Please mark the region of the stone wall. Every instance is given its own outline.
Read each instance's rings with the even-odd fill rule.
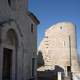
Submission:
[[[41,51],[42,52],[43,60],[44,60],[44,64],[46,67],[44,68],[45,70],[47,66],[47,69],[49,69],[54,70],[55,68],[55,66],[57,66],[61,67],[64,71],[65,73],[67,70],[67,66],[71,66],[72,73],[73,72],[78,72],[79,70],[78,62],[77,59],[78,59],[77,56],[76,37],[76,33],[75,28],[76,28],[74,24],[69,22],[60,22],[62,23],[58,23],[52,26],[48,29],[45,31],[45,36],[41,42],[40,47],[39,45],[38,51]]]
[[[7,48],[12,49],[14,55],[11,57],[13,57],[12,60],[11,75],[11,80],[28,80],[34,78],[32,77],[36,78],[37,74],[36,76],[36,61],[37,45],[37,27],[38,23],[34,22],[38,19],[33,17],[35,16],[30,14],[29,13],[28,9],[28,5],[27,1],[29,0],[0,0],[0,36],[1,34],[0,38],[1,40],[0,47],[0,80],[2,80],[3,70],[2,72],[3,68],[3,48]],[[7,39],[6,38],[7,33],[9,30],[13,30],[15,33],[17,37],[17,38],[16,42],[17,46],[13,46],[5,43],[8,43],[6,42],[11,43],[8,41],[6,41],[10,39],[5,40]],[[31,31],[31,27],[33,27],[33,32]],[[34,65],[33,62],[33,57],[34,59]],[[11,38],[10,41],[12,41]]]

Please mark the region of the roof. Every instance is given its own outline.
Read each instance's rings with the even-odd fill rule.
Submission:
[[[40,22],[37,18],[32,12],[28,11],[27,14],[33,21],[34,22],[37,24],[40,24]]]

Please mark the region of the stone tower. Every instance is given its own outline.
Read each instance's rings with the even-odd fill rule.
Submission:
[[[27,1],[29,0],[0,0],[0,80],[27,80],[31,79],[36,78],[36,57],[37,53],[36,55],[37,49],[37,26],[39,23],[39,22],[35,15],[28,10],[28,3]]]
[[[76,26],[73,24],[69,22],[60,22],[62,23],[58,23],[52,26],[48,29],[45,31],[45,35],[43,39],[40,44],[38,51],[41,53],[42,53],[43,58],[44,62],[45,70],[47,69],[54,70],[56,66],[57,66],[63,69],[65,73],[68,73],[70,71],[74,73],[75,73],[79,72],[79,68],[77,55],[77,51],[76,36]],[[39,64],[40,62],[41,64],[42,60],[39,60],[42,58],[38,58],[39,63],[38,61]],[[40,67],[39,70],[42,70]]]

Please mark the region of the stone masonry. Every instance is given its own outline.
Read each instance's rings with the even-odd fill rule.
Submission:
[[[79,67],[77,55],[77,51],[76,36],[76,27],[73,23],[69,22],[62,22],[58,23],[50,27],[50,28],[45,31],[45,35],[43,39],[40,44],[39,48],[38,49],[38,54],[39,56],[39,52],[40,52],[43,58],[43,61],[42,60],[40,56],[38,59],[39,62],[38,62],[40,65],[44,60],[44,64],[43,66],[38,68],[38,71],[52,70],[56,70],[54,69],[56,68],[58,72],[59,71],[61,70],[57,69],[56,66],[62,69],[62,72],[63,70],[65,74],[69,74],[68,73],[71,68],[71,72],[74,73],[78,73],[79,71]]]

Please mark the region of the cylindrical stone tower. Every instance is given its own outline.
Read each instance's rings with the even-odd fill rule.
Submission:
[[[42,53],[43,58],[44,62],[44,66],[47,66],[48,69],[55,69],[55,66],[57,66],[63,69],[65,73],[66,72],[70,72],[68,71],[72,70],[70,71],[75,73],[79,72],[79,67],[77,55],[77,51],[76,36],[76,28],[75,30],[76,26],[75,25],[69,22],[60,22],[62,23],[58,23],[52,26],[48,29],[46,30],[44,39],[42,41],[40,45],[38,50]]]

